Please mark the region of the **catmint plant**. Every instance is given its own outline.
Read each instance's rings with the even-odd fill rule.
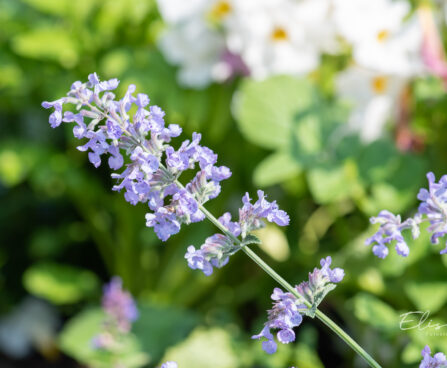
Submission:
[[[257,192],[258,198],[253,204],[247,192],[243,198],[237,221],[232,221],[230,213],[224,213],[218,220],[203,206],[206,202],[218,196],[221,190],[220,182],[231,177],[231,170],[224,166],[216,166],[217,155],[207,147],[200,145],[201,134],[192,133],[192,139],[183,141],[177,150],[171,144],[171,140],[181,134],[181,128],[174,124],[166,126],[163,111],[157,106],[149,106],[149,96],[140,93],[134,96],[135,86],[130,84],[123,98],[117,100],[113,92],[119,84],[117,78],[102,82],[94,72],[89,75],[87,83],[75,82],[66,96],[52,102],[43,102],[42,107],[54,109],[49,118],[50,125],[54,128],[64,123],[74,123],[73,133],[76,138],[88,140],[77,149],[88,152],[89,161],[96,167],[101,165],[104,155],[108,154],[108,164],[113,171],[112,176],[117,182],[112,189],[116,191],[124,191],[124,197],[130,204],[145,203],[148,207],[145,225],[152,227],[162,241],[179,232],[182,225],[201,221],[207,218],[221,231],[209,237],[197,250],[193,245],[188,247],[185,257],[190,268],[200,270],[206,275],[210,275],[215,267],[219,268],[228,263],[229,257],[240,250],[246,254],[286,290],[275,289],[272,297],[274,304],[263,332],[254,338],[267,338],[263,345],[265,350],[270,353],[277,349],[270,330],[279,328],[278,341],[285,343],[293,341],[295,337],[293,328],[299,325],[303,314],[310,317],[316,317],[332,330],[363,358],[372,367],[381,367],[376,361],[336,324],[317,308],[325,296],[344,277],[344,271],[338,268],[330,269],[331,257],[321,260],[321,269],[315,269],[309,276],[309,280],[294,288],[259,257],[248,245],[261,243],[251,232],[264,226],[264,220],[283,226],[289,225],[289,216],[279,208],[275,201],[269,202],[262,191]],[[131,303],[125,302],[114,315],[118,326],[127,327],[135,314],[129,313]],[[195,175],[190,182],[183,184],[179,180],[182,173],[187,170],[195,170]],[[77,113],[62,110],[67,105],[73,105]],[[175,363],[167,362],[165,368],[175,367]]]
[[[129,333],[133,322],[138,318],[138,311],[135,303],[130,293],[122,289],[122,280],[118,277],[114,277],[109,284],[105,285],[102,300],[102,308],[106,315],[101,333],[93,339],[93,347],[110,351],[119,350],[120,344],[123,337]]]
[[[421,353],[423,358],[419,366],[419,368],[446,368],[447,366],[447,361],[446,357],[443,353],[437,352],[432,358],[431,354],[431,350],[427,344],[422,351]]]
[[[378,223],[380,226],[377,232],[366,240],[365,245],[373,245],[372,251],[378,258],[384,258],[389,254],[388,246],[393,243],[398,254],[404,257],[408,256],[409,252],[409,248],[401,232],[406,229],[411,229],[413,239],[419,238],[420,232],[420,223],[427,222],[431,225],[426,229],[431,235],[431,244],[438,244],[440,238],[447,234],[447,175],[442,176],[437,184],[435,176],[431,171],[427,175],[429,189],[421,188],[417,196],[420,202],[417,213],[403,222],[400,215],[395,215],[386,210],[381,211],[377,217],[372,217],[370,220],[372,224]],[[447,242],[445,249],[441,250],[440,254],[447,254]]]

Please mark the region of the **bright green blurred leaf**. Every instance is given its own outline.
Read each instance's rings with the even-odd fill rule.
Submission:
[[[443,280],[438,282],[413,282],[407,283],[404,287],[405,292],[410,299],[419,311],[430,311],[431,313],[435,313],[444,306],[447,299],[447,284]]]
[[[315,200],[321,204],[325,204],[342,200],[356,195],[362,191],[357,175],[357,168],[355,162],[348,160],[341,165],[330,165],[320,166],[310,170],[308,174],[308,181],[310,190]]]
[[[211,364],[212,368],[237,368],[239,360],[231,345],[232,338],[228,331],[221,328],[206,329],[201,327],[194,330],[192,334],[185,340],[181,343],[169,349],[163,358],[163,361],[177,361],[180,367],[209,368]]]
[[[304,79],[300,79],[282,76],[276,77],[260,82],[248,79],[244,80],[235,96],[234,105],[234,113],[240,129],[244,136],[251,142],[266,148],[280,148],[284,149],[291,146],[291,136],[296,121],[299,114],[310,109],[313,104],[313,98],[314,92],[309,82]]]
[[[66,304],[75,303],[94,294],[99,288],[99,282],[95,274],[87,270],[57,263],[38,263],[27,269],[23,276],[23,283],[28,292],[32,294],[48,300],[55,304]]]
[[[283,152],[277,152],[272,154],[259,163],[254,172],[254,182],[257,186],[264,187],[274,185],[295,177],[301,172],[301,165],[287,153]]]
[[[15,52],[21,56],[41,60],[50,60],[55,61],[67,68],[74,67],[78,61],[78,48],[76,43],[71,34],[65,27],[56,27],[36,28],[28,32],[19,34],[12,39],[12,47]]]

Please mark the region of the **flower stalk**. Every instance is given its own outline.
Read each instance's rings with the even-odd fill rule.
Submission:
[[[299,299],[304,299],[303,302],[309,309],[312,305],[301,296],[296,289],[274,270],[251,249],[247,246],[242,244],[242,242],[229,231],[201,204],[198,208],[204,213],[206,218],[211,222],[221,231],[239,245],[244,253],[280,285],[289,292]],[[316,318],[318,319],[330,329],[349,346],[360,356],[367,362],[370,367],[377,368],[381,368],[381,366],[353,339],[340,327],[321,311],[317,309],[316,312]],[[179,182],[178,185],[182,185]]]
[[[301,323],[301,312],[312,318],[316,317],[340,337],[373,368],[380,368],[379,364],[356,342],[334,322],[316,307],[344,276],[342,268],[330,269],[331,257],[321,260],[321,269],[315,269],[309,276],[309,281],[293,287],[247,246],[260,241],[250,232],[264,226],[262,218],[281,226],[289,225],[289,217],[285,211],[280,210],[275,201],[269,202],[262,191],[258,191],[258,199],[253,205],[247,192],[242,200],[243,206],[239,211],[239,222],[232,222],[229,212],[217,219],[204,207],[204,203],[218,195],[221,189],[220,182],[231,177],[231,170],[224,166],[215,166],[217,155],[210,149],[199,144],[201,135],[193,132],[192,141],[185,140],[177,151],[168,143],[181,134],[181,128],[173,123],[166,127],[163,117],[164,113],[158,106],[149,106],[149,96],[140,93],[134,98],[135,86],[130,84],[124,97],[117,102],[112,91],[118,86],[119,80],[100,81],[95,73],[89,76],[89,83],[74,82],[67,96],[52,102],[44,102],[42,107],[55,109],[49,119],[50,125],[55,128],[63,122],[76,124],[73,130],[74,137],[90,139],[87,143],[77,148],[81,151],[89,151],[88,158],[95,167],[101,166],[101,155],[109,154],[108,163],[111,169],[117,170],[125,166],[124,172],[111,174],[118,183],[112,189],[118,191],[125,190],[124,198],[131,204],[146,203],[151,211],[146,214],[146,225],[153,228],[158,237],[163,241],[180,231],[181,225],[201,221],[207,218],[223,233],[210,236],[199,250],[190,245],[185,256],[191,269],[201,269],[207,276],[213,272],[213,267],[219,268],[225,265],[231,255],[241,250],[286,290],[275,289],[272,298],[275,302],[274,310],[269,312],[269,320],[260,334],[251,337],[268,339],[262,343],[264,350],[270,354],[277,350],[270,329],[279,329],[278,340],[284,344],[295,340],[293,328]],[[178,179],[182,172],[198,165],[200,169],[188,184],[183,185]],[[62,115],[64,103],[75,104],[79,113],[67,111]],[[131,120],[128,114],[133,104],[138,108]],[[130,162],[125,164],[122,151],[129,157]],[[105,119],[105,124],[99,124]]]

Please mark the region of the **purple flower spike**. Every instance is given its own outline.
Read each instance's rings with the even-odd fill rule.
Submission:
[[[279,342],[286,344],[295,341],[295,335],[293,328],[301,324],[302,318],[300,310],[305,309],[305,306],[301,305],[294,295],[290,293],[284,293],[280,288],[275,288],[271,297],[274,302],[272,309],[268,311],[268,320],[260,334],[252,336],[252,339],[259,339],[264,338],[268,340],[262,343],[263,351],[265,351],[269,354],[276,352],[277,346],[270,331],[272,329],[279,329],[277,336]]]
[[[422,351],[421,353],[423,358],[419,366],[419,368],[446,368],[447,366],[447,361],[446,356],[442,353],[436,353],[432,358],[431,355],[431,351],[428,345],[426,345]]]
[[[146,225],[153,228],[161,240],[166,241],[170,236],[179,232],[182,224],[203,221],[204,215],[197,207],[216,196],[221,192],[220,182],[231,177],[231,171],[224,166],[215,166],[218,156],[210,149],[200,145],[201,135],[194,132],[191,141],[185,140],[177,151],[168,144],[172,138],[179,136],[182,130],[177,124],[171,124],[165,127],[164,112],[159,106],[149,106],[150,100],[147,95],[140,93],[134,96],[135,86],[130,84],[123,98],[116,100],[112,90],[116,89],[119,83],[117,79],[102,82],[97,74],[89,74],[87,83],[74,82],[67,96],[52,102],[43,102],[42,107],[54,109],[48,121],[53,128],[64,122],[76,124],[72,132],[77,139],[86,138],[87,142],[77,148],[81,151],[88,151],[88,159],[97,168],[101,165],[103,155],[109,155],[107,162],[113,171],[125,166],[121,173],[113,172],[111,177],[118,180],[112,189],[116,191],[124,190],[124,197],[130,204],[147,203],[150,211],[146,216]],[[199,168],[197,175],[184,189],[179,186],[177,180],[184,170]],[[64,104],[74,104],[79,112],[63,111]],[[138,109],[132,118],[128,114],[133,105]],[[128,157],[127,161],[123,156],[123,151]]]
[[[289,292],[285,292],[279,288],[274,288],[271,298],[273,301],[273,308],[268,311],[268,320],[259,334],[251,337],[254,339],[265,339],[262,344],[264,351],[270,354],[276,352],[277,346],[270,329],[278,329],[277,338],[280,343],[287,344],[295,340],[295,333],[293,329],[301,324],[303,318],[303,314],[313,318],[315,315],[315,310],[327,294],[337,286],[334,284],[340,282],[344,277],[344,270],[340,268],[331,269],[330,267],[332,260],[330,256],[320,260],[321,269],[315,268],[313,272],[309,274],[309,280],[301,283],[294,287],[300,297],[298,298],[293,294]]]
[[[104,293],[102,303],[103,308],[106,313],[117,322],[117,326],[120,331],[124,333],[129,331],[132,323],[138,318],[138,311],[134,301],[130,293],[122,289],[122,280],[118,277],[114,277],[109,284],[104,287]]]
[[[429,189],[422,188],[419,192],[417,198],[422,202],[419,206],[418,211],[421,216],[425,214],[430,224],[427,230],[432,234],[431,241],[434,244],[438,244],[440,238],[447,234],[447,175],[442,176],[438,183],[436,183],[434,174],[430,171],[427,175],[427,177],[429,184]]]

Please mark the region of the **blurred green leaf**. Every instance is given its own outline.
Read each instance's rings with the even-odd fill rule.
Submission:
[[[248,79],[244,80],[235,96],[233,111],[242,134],[251,142],[266,148],[274,149],[277,148],[287,149],[291,144],[291,137],[298,114],[311,108],[313,101],[314,92],[311,85],[308,80],[282,76],[268,79],[261,82],[255,81]],[[309,142],[314,146],[317,142]]]
[[[382,331],[387,332],[394,332],[399,330],[399,316],[393,308],[386,303],[371,294],[363,293],[359,293],[353,298],[351,300],[353,304],[355,316],[361,321]]]
[[[413,282],[407,283],[404,287],[405,292],[410,299],[417,308],[421,311],[429,311],[434,314],[444,306],[447,299],[447,286],[444,281],[432,282],[420,282]]]
[[[258,164],[254,172],[253,180],[256,185],[261,187],[265,187],[280,183],[289,179],[296,177],[302,171],[301,165],[289,154],[285,152],[277,152],[270,155]]]
[[[93,343],[93,339],[100,333],[106,316],[101,308],[87,309],[71,319],[65,326],[59,337],[59,348],[66,354],[74,358],[79,362],[95,368],[109,368],[113,366],[123,366],[131,368],[141,367],[147,364],[148,360],[148,356],[142,352],[140,344],[133,334],[127,334],[121,338],[119,352],[114,354],[100,349],[95,349]]]
[[[47,13],[54,15],[61,16],[66,16],[76,18],[85,18],[91,11],[95,6],[97,2],[96,0],[78,0],[74,1],[68,0],[21,0],[29,5],[42,12]]]
[[[201,327],[194,330],[188,338],[181,343],[169,349],[163,358],[163,361],[176,361],[180,367],[209,368],[211,363],[213,368],[234,368],[239,367],[239,360],[232,346],[232,338],[229,332],[225,329],[214,327],[216,328],[206,329]]]
[[[66,304],[75,303],[94,294],[99,288],[99,282],[95,274],[87,270],[57,263],[37,263],[28,268],[23,276],[23,282],[26,289],[32,294],[46,299],[55,304]]]
[[[174,307],[164,307],[152,305],[144,305],[139,305],[139,319],[134,323],[133,331],[141,343],[145,351],[150,352],[151,357],[155,360],[160,359],[165,349],[178,343],[184,339],[187,335],[197,324],[199,320],[198,316],[192,312]]]
[[[75,40],[70,32],[65,27],[53,26],[54,27],[36,28],[30,31],[19,34],[12,39],[12,48],[18,55],[35,59],[56,61],[66,68],[70,68],[76,65],[78,61],[78,47]]]
[[[330,164],[318,166],[308,171],[308,178],[309,188],[316,202],[321,204],[325,204],[343,200],[362,192],[362,188],[358,180],[357,168],[355,162],[348,160],[340,165],[330,165]]]

